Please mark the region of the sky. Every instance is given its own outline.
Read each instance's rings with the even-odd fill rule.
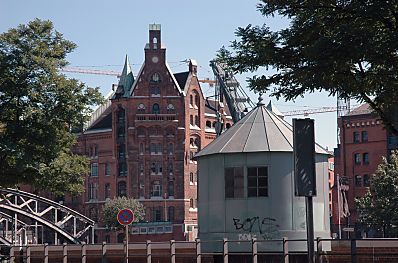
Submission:
[[[238,27],[245,27],[249,24],[260,25],[266,23],[273,31],[289,26],[288,20],[280,17],[264,18],[256,8],[258,1],[254,0],[219,0],[215,1],[205,0],[196,1],[182,0],[161,0],[131,1],[114,0],[110,1],[98,0],[38,0],[34,1],[12,0],[2,0],[0,11],[0,34],[20,24],[25,24],[36,18],[52,21],[56,30],[62,33],[66,39],[73,41],[78,47],[67,57],[71,67],[80,67],[88,69],[112,71],[122,71],[125,55],[129,55],[129,61],[136,75],[144,60],[144,48],[148,40],[149,24],[161,24],[162,43],[167,47],[166,58],[173,72],[176,73],[188,70],[188,66],[184,60],[192,58],[198,62],[198,75],[200,79],[208,78],[213,79],[213,74],[208,62],[214,58],[216,53],[222,46],[227,46],[236,38],[234,33]],[[336,98],[323,93],[305,94],[304,98],[286,102],[282,98],[278,101],[267,93],[263,97],[265,102],[272,100],[281,112],[297,110],[303,110],[307,108],[330,107],[336,106]],[[315,134],[316,140],[319,144],[332,150],[336,145],[337,140],[336,133],[336,112],[307,115],[315,120]],[[104,95],[110,91],[113,83],[117,83],[117,78],[112,76],[67,73],[67,75],[80,80],[90,86],[99,86]],[[248,91],[246,80],[252,74],[234,75],[254,102],[258,102],[258,95]],[[202,84],[201,88],[204,93],[209,95],[215,92],[206,84]],[[287,122],[291,122],[291,117],[286,117]],[[304,118],[303,114],[293,118]]]

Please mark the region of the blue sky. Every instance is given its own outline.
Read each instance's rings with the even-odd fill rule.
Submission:
[[[197,60],[199,67],[199,78],[212,78],[213,76],[209,63],[221,46],[228,46],[230,42],[235,39],[234,33],[237,27],[244,27],[249,24],[258,25],[265,23],[274,30],[288,26],[288,21],[280,18],[265,19],[255,8],[258,1],[252,0],[239,1],[235,0],[200,1],[178,0],[127,1],[115,0],[111,1],[71,0],[66,1],[42,0],[33,1],[11,0],[2,0],[0,12],[0,32],[6,31],[10,28],[29,21],[36,18],[52,20],[56,29],[63,34],[65,38],[76,43],[78,47],[68,58],[72,66],[91,69],[121,71],[125,55],[129,57],[134,72],[136,75],[144,59],[143,49],[148,40],[148,26],[153,23],[162,24],[162,41],[167,47],[167,60],[174,73],[184,71],[188,68],[184,60],[192,57]],[[317,142],[330,149],[336,146],[336,112],[312,115],[308,116],[315,119],[315,130]],[[310,107],[336,106],[336,99],[320,92],[315,94],[306,94],[304,98],[291,102],[270,98],[282,112],[296,110],[300,110]],[[110,76],[75,74],[67,75],[76,78],[91,86],[99,86],[104,94],[110,91],[112,83],[117,83],[117,78]],[[237,76],[243,88],[247,86],[245,79],[249,74]],[[205,83],[201,89],[206,93],[211,94],[211,88]],[[252,99],[256,102],[258,96],[250,92]],[[270,100],[266,93],[264,101]],[[296,119],[304,116],[295,116]]]

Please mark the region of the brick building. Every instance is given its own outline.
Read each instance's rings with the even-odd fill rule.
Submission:
[[[330,155],[328,159],[328,173],[329,191],[329,212],[330,220],[332,220],[333,201],[333,189],[335,177],[334,172],[334,158],[333,153],[329,151]],[[330,223],[332,223],[331,221]]]
[[[89,156],[91,160],[91,174],[86,176],[86,194],[79,200],[66,200],[71,206],[83,211],[87,215],[98,222],[96,233],[96,241],[119,242],[123,241],[123,233],[115,234],[106,230],[101,217],[101,208],[107,199],[119,196],[125,196],[137,199],[144,205],[146,213],[145,220],[133,226],[130,241],[159,240],[179,240],[192,239],[196,236],[197,226],[197,170],[196,161],[192,160],[193,155],[216,137],[215,129],[217,122],[216,113],[207,105],[217,103],[225,127],[232,125],[232,119],[228,109],[221,103],[205,100],[197,75],[197,63],[190,59],[188,71],[174,74],[166,62],[166,49],[162,42],[160,25],[154,24],[149,27],[149,41],[144,50],[145,60],[136,77],[132,73],[127,57],[119,83],[109,95],[110,100],[97,109],[84,132],[79,135],[76,150]]]
[[[367,104],[363,104],[346,115],[339,118],[338,123],[340,143],[335,150],[335,176],[340,178],[341,183],[340,190],[346,190],[343,197],[337,195],[338,191],[337,180],[333,192],[333,210],[332,231],[337,237],[339,234],[339,223],[342,225],[340,230],[342,237],[355,235],[358,237],[362,235],[360,226],[356,225],[358,214],[355,208],[354,198],[361,197],[368,191],[371,181],[372,174],[376,171],[377,167],[382,161],[382,157],[387,155],[392,149],[397,148],[397,137],[392,136],[388,133],[378,115],[373,112]],[[341,230],[348,226],[354,229],[354,233]],[[347,202],[349,214],[343,206],[346,200]],[[339,220],[339,213],[342,219]]]

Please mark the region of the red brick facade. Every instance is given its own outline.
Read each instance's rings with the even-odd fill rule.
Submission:
[[[350,113],[338,119],[338,125],[340,133],[340,143],[335,150],[335,175],[340,177],[343,183],[348,186],[347,198],[350,215],[347,217],[341,218],[340,222],[343,228],[347,226],[354,227],[356,233],[350,233],[354,235],[358,236],[363,235],[356,224],[358,216],[355,206],[354,199],[358,197],[362,197],[369,189],[371,177],[376,170],[378,165],[382,162],[382,156],[388,156],[390,145],[388,133],[379,117],[370,111],[367,105],[362,105]],[[332,232],[338,234],[339,215],[337,189],[337,180],[333,192],[333,209]],[[348,235],[346,232],[342,231],[343,238]],[[340,204],[344,201],[340,200]]]
[[[146,211],[145,222],[134,228],[130,240],[182,240],[194,238],[197,224],[197,167],[192,158],[195,153],[208,144],[216,137],[215,128],[216,117],[205,104],[205,99],[198,81],[196,61],[190,60],[189,71],[176,74],[172,73],[166,62],[166,49],[162,46],[160,26],[152,25],[149,31],[149,42],[145,48],[145,60],[131,88],[119,86],[111,100],[111,105],[78,139],[77,151],[91,157],[91,174],[85,177],[86,192],[81,198],[81,202],[69,199],[65,201],[78,209],[99,223],[96,230],[97,241],[120,242],[123,236],[108,232],[102,222],[101,209],[107,198],[126,196],[140,200],[144,206]],[[228,127],[233,123],[229,115],[222,114],[223,121]]]

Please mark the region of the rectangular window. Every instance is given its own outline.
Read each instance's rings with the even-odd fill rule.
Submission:
[[[120,159],[124,159],[126,154],[125,153],[125,145],[123,144],[121,145],[119,145],[118,152],[118,158]]]
[[[111,172],[111,167],[110,163],[106,163],[105,166],[105,176],[110,176]]]
[[[268,171],[267,167],[248,167],[247,171],[248,171],[247,175],[248,181],[248,197],[264,197],[268,196]]]
[[[123,162],[121,163],[119,163],[119,171],[118,175],[121,176],[127,176],[127,164]]]
[[[358,187],[362,187],[362,179],[361,175],[356,175],[355,178],[355,186]]]
[[[91,176],[96,177],[98,176],[98,163],[92,163],[91,166]]]
[[[225,168],[225,197],[228,198],[243,198],[244,194],[244,182],[243,171],[243,167],[234,167],[232,168]]]
[[[109,183],[108,183],[106,184],[105,185],[105,198],[110,198],[111,196],[111,187]]]
[[[368,132],[366,131],[362,131],[361,136],[362,134],[362,142],[368,142]]]
[[[370,178],[368,174],[365,174],[363,177],[363,186],[365,187],[369,187],[370,185]]]
[[[355,164],[361,164],[361,157],[359,153],[355,153],[357,154],[354,154],[354,160]]]
[[[91,200],[96,200],[98,197],[98,184],[96,183],[91,183],[89,184],[88,199]]]
[[[353,132],[353,142],[355,143],[359,143],[360,141],[360,133],[358,132]]]
[[[152,196],[155,197],[161,197],[162,195],[162,188],[159,182],[157,180],[152,186]]]
[[[159,207],[155,207],[157,208],[153,208],[153,220],[154,222],[158,222],[162,221],[161,214],[161,208]]]
[[[151,143],[150,146],[150,151],[152,155],[155,155],[162,154],[162,144],[158,143],[159,144]]]
[[[369,153],[364,153],[363,156],[363,163],[365,164],[369,164]]]

